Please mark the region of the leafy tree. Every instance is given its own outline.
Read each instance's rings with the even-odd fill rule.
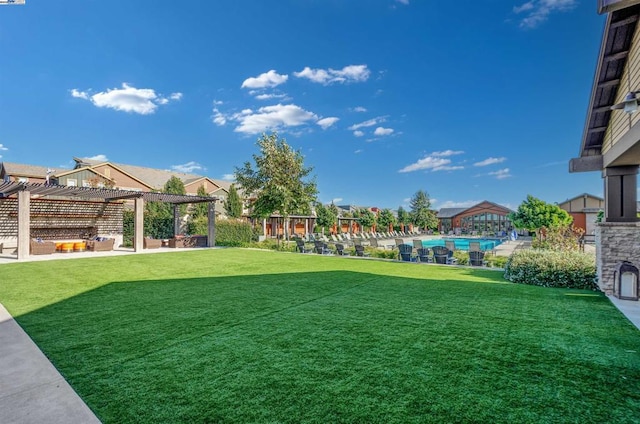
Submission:
[[[432,229],[437,228],[437,219],[435,213],[431,208],[431,204],[429,196],[425,191],[420,190],[415,193],[410,202],[411,210],[411,220],[414,224],[423,229]]]
[[[208,217],[208,203],[204,202],[194,204],[192,210],[191,214],[191,218]],[[202,197],[209,197],[203,184],[197,189],[197,196]]]
[[[227,215],[230,218],[240,218],[242,215],[242,202],[239,195],[237,190],[234,184],[231,184],[229,192],[227,198],[224,203],[224,207]]]
[[[388,230],[390,225],[394,225],[396,222],[396,217],[395,217],[390,209],[383,209],[380,213],[377,219],[378,223],[381,227],[384,227],[385,231]]]
[[[161,202],[145,202],[144,224],[145,234],[155,238],[168,238],[174,235],[173,213],[172,204]],[[178,178],[173,176],[166,182],[162,191],[163,193],[184,195],[186,192],[183,182]],[[179,205],[180,216],[186,214],[186,205]]]
[[[317,203],[316,208],[316,224],[322,228],[322,232],[324,235],[325,227],[330,227],[334,225],[337,221],[337,208],[331,208],[330,206],[326,206],[321,203]]]
[[[375,214],[371,211],[367,209],[360,209],[357,213],[356,221],[358,222],[363,230],[367,228],[371,229],[376,223],[376,218]]]
[[[408,223],[410,222],[410,216],[408,212],[401,206],[399,206],[397,212],[397,223],[403,226]]]
[[[520,204],[517,211],[509,214],[509,218],[513,225],[517,228],[525,229],[531,232],[535,232],[539,236],[539,230],[544,227],[549,228],[556,228],[565,227],[571,225],[573,218],[564,210],[557,205],[550,204],[528,194],[526,201]]]
[[[304,159],[301,153],[292,149],[284,139],[279,139],[276,133],[269,135],[265,134],[257,141],[260,151],[260,155],[254,154],[255,167],[249,162],[245,162],[242,168],[235,168],[235,178],[246,194],[254,194],[256,199],[252,206],[252,213],[254,217],[265,218],[277,212],[285,219],[285,235],[287,239],[288,218],[293,213],[299,213],[306,214],[310,213],[310,207],[318,192],[315,180],[306,181],[313,168],[304,166]]]

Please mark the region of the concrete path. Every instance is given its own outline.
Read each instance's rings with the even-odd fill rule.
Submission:
[[[101,423],[98,419],[45,356],[0,303],[0,424],[70,424],[79,423],[84,424]]]

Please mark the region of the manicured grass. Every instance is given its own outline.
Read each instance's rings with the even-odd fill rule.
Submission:
[[[370,422],[587,423],[638,422],[640,407],[640,334],[604,296],[592,292],[542,288],[507,283],[497,271],[236,249],[226,249],[14,264],[0,266],[0,299],[104,423],[305,422]]]

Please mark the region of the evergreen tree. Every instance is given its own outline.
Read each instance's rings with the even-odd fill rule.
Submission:
[[[415,193],[410,202],[411,209],[410,218],[412,223],[413,223],[422,229],[433,229],[437,228],[437,218],[435,212],[431,209],[431,205],[429,195],[424,190],[420,190]]]
[[[230,187],[229,192],[227,198],[224,203],[226,214],[229,218],[240,218],[242,215],[242,211],[243,209],[241,200],[237,190],[233,183]]]

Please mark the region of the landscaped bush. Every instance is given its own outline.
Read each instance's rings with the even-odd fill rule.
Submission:
[[[370,253],[371,257],[385,259],[398,259],[398,249],[381,249],[375,248],[365,247],[365,252]],[[352,249],[351,255],[355,255],[355,249]]]
[[[190,219],[187,224],[187,233],[193,235],[208,235],[208,216],[199,216]]]
[[[591,255],[579,252],[567,251],[556,251],[536,249],[515,251],[509,258],[505,266],[505,278],[514,283],[552,287],[597,290],[595,258]]]
[[[290,242],[269,238],[262,241],[253,241],[249,243],[243,244],[242,247],[251,248],[292,252],[296,252],[296,243],[289,241]]]
[[[252,242],[253,230],[250,224],[246,222],[234,220],[221,220],[216,222],[216,245],[225,246],[233,246],[238,247],[247,245]]]

